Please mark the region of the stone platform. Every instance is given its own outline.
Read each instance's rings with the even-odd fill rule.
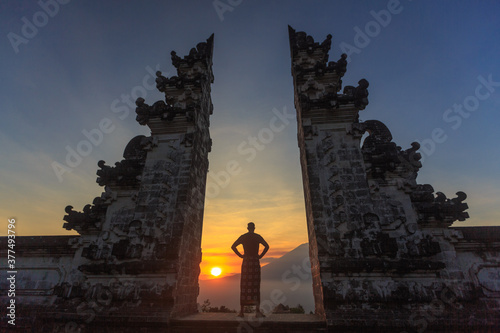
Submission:
[[[277,333],[282,332],[297,333],[320,332],[326,332],[326,322],[318,316],[311,314],[270,314],[263,318],[255,318],[255,314],[245,314],[244,318],[237,317],[235,313],[199,313],[179,319],[172,320],[171,325],[171,332],[180,333],[202,332],[205,333],[231,333],[236,332],[240,333],[253,332],[270,332]]]

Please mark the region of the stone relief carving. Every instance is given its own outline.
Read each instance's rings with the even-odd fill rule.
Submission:
[[[421,156],[417,151],[420,146],[415,142],[411,144],[412,147],[404,151],[392,141],[392,135],[389,130],[382,122],[375,120],[368,120],[361,124],[370,135],[363,141],[362,151],[367,168],[368,174],[370,178],[386,180],[389,175],[396,175],[412,182],[416,179],[418,170],[422,166],[420,162]]]
[[[64,211],[68,214],[63,217],[63,220],[67,222],[63,224],[63,228],[70,230],[75,230],[82,234],[98,231],[102,226],[103,220],[106,213],[107,208],[109,204],[104,202],[103,198],[97,197],[93,201],[92,205],[88,204],[84,207],[82,212],[78,212],[73,210],[73,206],[67,206]]]
[[[184,115],[186,120],[191,123],[195,121],[196,115],[199,111],[201,99],[200,93],[202,82],[213,82],[213,75],[211,71],[211,56],[213,40],[213,35],[205,42],[199,43],[196,47],[191,49],[188,55],[183,58],[177,56],[175,51],[171,51],[171,57],[172,63],[177,70],[177,75],[170,78],[163,76],[161,71],[156,72],[156,88],[165,95],[165,101],[161,100],[156,102],[151,106],[145,102],[144,98],[140,97],[136,99],[136,120],[142,125],[147,125],[152,119],[158,119],[169,122],[173,121],[178,115]]]
[[[125,159],[119,162],[116,162],[114,167],[107,166],[103,160],[99,161],[97,165],[101,168],[96,173],[98,177],[96,181],[100,186],[109,185],[113,187],[116,186],[138,186],[145,162],[147,151],[153,143],[151,138],[140,135],[132,139],[127,145],[124,151],[123,156]]]
[[[434,190],[432,186],[428,184],[424,185],[417,185],[414,191],[409,195],[418,215],[418,223],[444,226],[448,226],[457,221],[465,221],[470,215],[465,211],[468,207],[467,203],[462,202],[468,197],[464,192],[456,192],[457,198],[448,199],[443,193],[438,192],[434,196]]]
[[[359,110],[363,110],[368,104],[368,97],[369,93],[368,92],[369,83],[366,79],[362,79],[358,81],[358,87],[348,86],[344,86],[343,94],[338,96],[337,99],[338,105],[348,104],[349,103],[353,103]]]

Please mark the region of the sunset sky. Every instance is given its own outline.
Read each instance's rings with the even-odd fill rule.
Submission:
[[[203,279],[214,265],[221,266],[224,275],[238,272],[240,259],[231,253],[230,246],[246,229],[248,221],[256,222],[256,229],[271,245],[268,258],[278,257],[307,241],[305,214],[294,114],[293,94],[287,26],[306,32],[321,42],[330,33],[334,37],[329,60],[337,60],[343,51],[350,54],[344,85],[354,85],[363,77],[370,82],[368,107],[360,113],[361,120],[376,119],[385,123],[392,132],[395,142],[406,150],[414,140],[422,142],[424,159],[418,180],[451,197],[459,190],[467,192],[471,218],[461,225],[500,225],[499,125],[500,117],[500,3],[496,1],[411,1],[407,0],[359,1],[247,1],[243,0],[197,1],[59,1],[66,4],[45,6],[50,15],[35,1],[15,0],[0,3],[1,63],[0,101],[2,116],[0,131],[0,215],[4,221],[0,234],[6,235],[7,218],[16,218],[18,235],[70,235],[62,226],[65,206],[70,204],[79,210],[104,190],[96,182],[97,161],[104,159],[109,166],[122,159],[123,150],[130,139],[139,134],[149,135],[149,129],[135,122],[135,111],[125,100],[141,91],[149,104],[163,98],[157,91],[144,88],[152,85],[151,73],[159,69],[168,77],[176,74],[169,55],[172,49],[182,56],[198,43],[215,33],[212,97],[214,108],[210,129],[213,142],[208,183],[212,191],[206,201],[203,241]],[[83,132],[98,128],[102,119],[110,119],[113,130],[68,172],[58,176],[53,169],[53,162],[64,164],[67,153],[85,139]],[[272,140],[250,154],[250,138],[269,126],[278,113],[282,130],[273,133]],[[217,185],[217,177],[230,161],[237,161],[242,169],[224,186]],[[116,106],[125,106],[127,113],[116,113]]]

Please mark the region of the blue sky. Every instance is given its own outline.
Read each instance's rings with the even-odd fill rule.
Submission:
[[[285,251],[307,241],[301,177],[296,136],[296,123],[293,119],[249,162],[237,149],[267,126],[276,113],[294,113],[287,25],[306,32],[321,42],[329,33],[334,36],[329,60],[337,60],[346,49],[351,54],[343,85],[354,85],[363,77],[370,82],[368,107],[360,113],[361,120],[376,119],[385,123],[392,132],[395,142],[406,150],[415,139],[425,143],[424,162],[418,180],[451,197],[460,190],[468,194],[470,220],[460,225],[500,225],[499,131],[500,85],[500,42],[499,2],[494,1],[250,1],[70,1],[64,4],[48,0],[51,15],[43,14],[42,6],[35,1],[2,1],[0,14],[1,50],[2,59],[0,148],[2,152],[0,163],[0,215],[6,220],[15,216],[20,235],[68,234],[62,227],[65,206],[70,204],[79,210],[104,190],[95,183],[97,162],[103,158],[109,166],[122,159],[123,148],[134,135],[149,134],[148,129],[135,121],[135,110],[126,102],[139,94],[150,104],[162,97],[156,90],[150,90],[153,80],[149,73],[159,68],[167,76],[175,75],[169,54],[172,49],[182,56],[198,43],[215,33],[213,99],[214,113],[211,119],[212,151],[210,155],[210,183],[233,159],[239,163],[242,171],[207,201],[204,231],[208,236],[223,228],[236,235],[244,232],[245,221],[256,220],[257,228],[276,249]],[[88,154],[70,168],[65,160],[69,149],[76,150],[86,138],[83,132],[98,129],[101,124],[107,131],[88,149]],[[53,168],[54,161],[72,170],[57,176]],[[205,249],[218,246],[205,238]],[[28,29],[35,23],[36,31]]]

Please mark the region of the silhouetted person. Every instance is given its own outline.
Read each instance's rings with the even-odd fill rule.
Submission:
[[[255,224],[251,221],[247,226],[248,232],[240,236],[234,243],[231,248],[240,258],[243,258],[241,273],[240,298],[241,311],[237,316],[244,317],[244,306],[249,305],[256,305],[256,317],[264,317],[260,310],[260,291],[261,269],[259,260],[266,254],[269,249],[269,246],[265,240],[260,235],[255,233]],[[244,250],[243,256],[237,249],[238,245],[242,245]],[[259,256],[259,246],[261,244],[265,247]]]

